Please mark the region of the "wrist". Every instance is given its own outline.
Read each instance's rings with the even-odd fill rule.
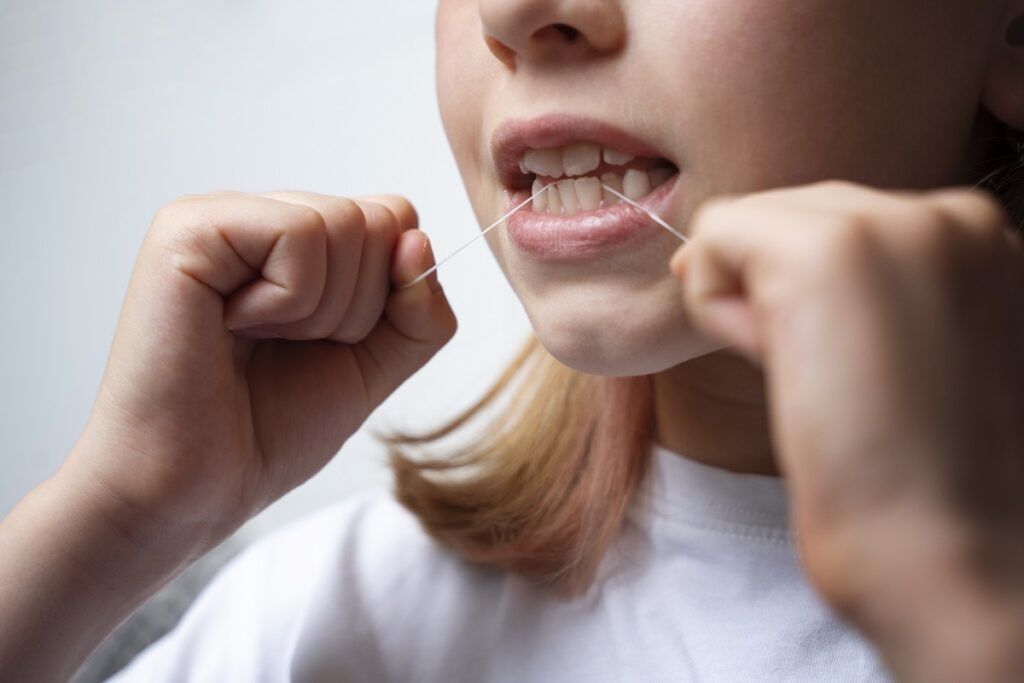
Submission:
[[[976,571],[976,564],[957,552],[954,557],[930,563],[888,586],[896,590],[877,589],[871,605],[854,610],[853,620],[875,644],[898,680],[933,683],[971,681],[987,683],[1024,681],[1024,592],[1017,586],[994,580]]]
[[[150,558],[154,563],[168,566],[187,565],[204,554],[229,535],[231,530],[209,523],[205,517],[195,516],[191,518],[175,513],[172,505],[163,503],[164,498],[173,497],[172,493],[164,493],[159,484],[152,484],[146,474],[127,467],[119,468],[108,478],[92,464],[109,458],[110,453],[98,451],[83,439],[74,448],[69,457],[56,473],[40,488],[44,494],[72,504],[82,523],[88,525],[90,534],[104,557],[133,558],[135,563]]]
[[[161,526],[143,517],[134,518],[116,503],[98,494],[89,484],[64,467],[22,499],[0,523],[0,650],[0,680],[61,680],[69,678],[78,666],[119,623],[198,555],[196,542],[188,540],[185,530]]]
[[[968,681],[983,683],[1018,682],[1024,680],[1024,629],[1020,623],[1021,605],[1019,600],[1005,602],[997,606],[978,604],[976,596],[964,599],[962,595],[955,599],[936,598],[933,608],[919,610],[918,618],[904,622],[896,628],[875,629],[869,633],[898,681],[934,683]]]
[[[157,445],[134,434],[127,435],[90,424],[75,445],[66,461],[52,478],[56,485],[76,492],[86,507],[104,521],[115,540],[132,548],[151,553],[197,558],[220,543],[237,530],[256,511],[252,503],[240,505],[241,496],[236,493],[242,482],[223,481],[221,473],[207,471],[202,460]],[[147,451],[140,449],[139,442],[147,443]]]

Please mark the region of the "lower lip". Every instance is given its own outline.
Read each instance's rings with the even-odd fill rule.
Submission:
[[[621,247],[652,239],[664,230],[653,222],[649,216],[638,208],[625,203],[620,203],[613,206],[566,216],[536,212],[526,208],[513,214],[507,221],[509,239],[518,250],[538,260],[558,260],[591,258]],[[638,202],[656,215],[662,215],[670,194],[679,177],[678,173]],[[509,194],[509,209],[529,199],[530,192],[526,190]]]

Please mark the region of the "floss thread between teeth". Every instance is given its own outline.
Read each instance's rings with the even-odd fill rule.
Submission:
[[[413,286],[427,277],[443,264],[451,259],[474,242],[502,223],[546,191],[549,186],[545,186],[511,210],[442,260],[429,269],[401,287],[403,289]],[[623,201],[640,210],[650,217],[655,223],[665,229],[684,243],[689,242],[688,238],[657,215],[642,205],[606,184],[602,184],[602,187]]]
[[[648,215],[654,222],[667,230],[684,243],[688,243],[689,239],[679,231],[670,225],[654,213],[630,198],[606,184],[602,184],[602,187],[623,201],[639,209]]]
[[[413,286],[428,276],[446,262],[455,256],[471,244],[482,237],[488,232],[502,223],[515,213],[531,202],[538,196],[548,189],[545,187],[515,207],[488,227],[482,231],[432,267],[409,282],[401,287],[403,289]]]

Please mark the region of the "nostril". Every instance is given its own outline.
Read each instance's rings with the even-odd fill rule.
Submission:
[[[569,42],[574,42],[579,37],[580,33],[577,29],[569,25],[560,23],[553,26],[553,28],[557,31]]]

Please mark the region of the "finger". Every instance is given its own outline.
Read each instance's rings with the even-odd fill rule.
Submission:
[[[936,190],[925,194],[922,199],[926,204],[939,212],[972,239],[973,244],[983,248],[987,247],[1001,249],[1005,247],[1007,234],[1012,225],[1005,206],[987,191],[955,187]]]
[[[323,217],[327,238],[327,269],[323,294],[315,310],[304,318],[287,324],[270,327],[264,331],[281,338],[294,340],[327,338],[345,317],[354,299],[359,296],[358,275],[367,230],[364,212],[356,202],[345,198],[299,191],[274,191],[258,195],[308,207],[316,211]]]
[[[400,232],[399,222],[394,213],[386,206],[359,200],[366,219],[366,229],[356,282],[356,294],[343,318],[337,322],[327,338],[343,343],[354,343],[364,338],[373,328],[382,315],[391,288],[390,275],[392,255]]]
[[[219,293],[224,299],[223,322],[230,329],[257,324],[287,322],[307,315],[314,310],[323,290],[326,270],[324,221],[319,213],[309,208],[266,198],[238,194],[213,197],[190,197],[170,204],[157,214],[152,235],[146,238],[174,254],[174,268]]]
[[[410,201],[400,195],[381,195],[361,196],[353,199],[359,204],[367,203],[386,206],[392,213],[397,220],[400,231],[417,230],[420,224],[417,213]]]
[[[714,254],[698,254],[696,258],[691,258],[693,251],[685,245],[679,251],[684,252],[673,258],[673,272],[684,285],[683,290],[684,302],[692,321],[705,332],[742,352],[750,361],[759,362],[761,353],[761,345],[752,302],[747,299],[745,288],[739,273],[730,267],[728,263],[716,262]],[[697,293],[699,288],[704,289],[704,293]],[[713,296],[710,291],[718,292]]]
[[[420,230],[410,230],[401,234],[394,250],[390,273],[392,289],[386,305],[385,314],[362,342],[353,346],[362,365],[367,382],[368,395],[372,406],[376,406],[409,376],[428,361],[455,334],[457,322],[435,273],[413,286],[404,289],[400,286],[434,265],[434,256],[427,236]]]
[[[764,345],[761,316],[771,292],[763,290],[762,284],[770,281],[770,273],[798,261],[797,253],[803,246],[799,234],[804,225],[818,214],[782,205],[772,207],[734,201],[717,201],[703,206],[695,213],[691,228],[692,240],[677,251],[670,264],[673,272],[682,284],[684,304],[690,317],[701,329],[756,360],[762,353]]]
[[[789,206],[790,208],[832,214],[840,213],[849,216],[874,215],[897,209],[914,200],[915,193],[881,189],[842,179],[831,179],[799,186],[778,188],[737,198],[764,205]]]

